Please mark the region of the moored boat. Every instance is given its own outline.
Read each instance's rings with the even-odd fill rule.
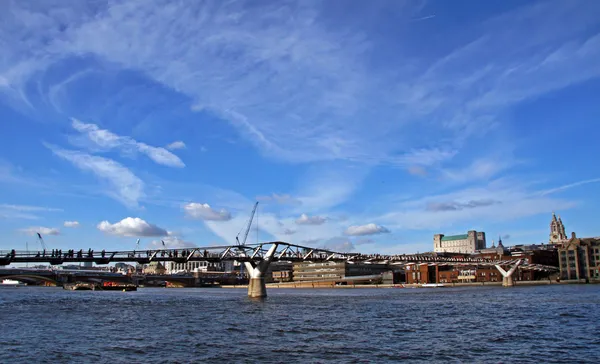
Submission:
[[[0,284],[1,286],[10,287],[16,287],[25,286],[28,284],[15,280],[7,279],[3,279],[1,283]]]

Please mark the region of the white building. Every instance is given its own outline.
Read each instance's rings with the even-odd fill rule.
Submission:
[[[478,250],[485,249],[486,247],[485,233],[472,230],[467,232],[467,234],[448,236],[441,234],[434,235],[434,252],[443,253],[443,252],[454,253],[473,253]]]
[[[204,261],[190,261],[186,263],[165,262],[166,274],[186,273],[215,271],[222,272],[228,272],[233,271],[233,261],[212,262]]]

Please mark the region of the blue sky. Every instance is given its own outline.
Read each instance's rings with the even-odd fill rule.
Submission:
[[[600,127],[600,3],[592,1],[492,2],[472,1],[184,2],[2,1],[0,13],[0,249],[36,247],[33,232],[41,232],[50,248],[133,249],[138,236],[144,246],[154,246],[162,239],[171,247],[234,243],[236,234],[245,226],[254,202],[259,199],[258,230],[253,229],[248,242],[277,239],[307,245],[365,252],[400,253],[431,250],[433,233],[455,234],[474,229],[487,232],[489,242],[501,235],[509,245],[547,241],[552,210],[560,214],[568,230],[583,236],[599,236],[600,172],[597,162]]]

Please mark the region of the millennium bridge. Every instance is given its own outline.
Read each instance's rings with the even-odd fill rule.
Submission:
[[[518,267],[525,270],[556,271],[556,267],[531,264],[525,259],[499,261],[481,258],[448,256],[440,254],[410,254],[394,255],[345,253],[276,241],[253,244],[243,244],[224,246],[212,246],[176,249],[165,249],[118,251],[96,251],[91,249],[69,250],[54,249],[34,252],[28,251],[0,251],[0,266],[16,263],[32,263],[58,265],[66,263],[93,263],[100,265],[121,262],[135,262],[141,264],[148,264],[152,262],[167,262],[184,263],[197,261],[210,262],[237,261],[244,264],[249,276],[248,297],[266,297],[265,274],[271,262],[277,261],[294,262],[308,261],[312,262],[345,261],[351,263],[375,264],[384,263],[393,266],[400,266],[412,263],[426,263],[459,266],[489,266],[496,267],[503,277],[503,286],[513,286],[512,275]]]

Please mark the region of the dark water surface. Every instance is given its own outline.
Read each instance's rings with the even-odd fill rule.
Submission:
[[[438,362],[533,363],[600,362],[600,285],[574,285],[503,288],[493,287],[414,289],[338,289],[332,290],[270,289],[268,298],[263,301],[249,300],[242,289],[141,289],[136,292],[73,292],[55,288],[0,288],[0,363],[39,362],[45,363],[90,362],[137,363],[238,362]]]

